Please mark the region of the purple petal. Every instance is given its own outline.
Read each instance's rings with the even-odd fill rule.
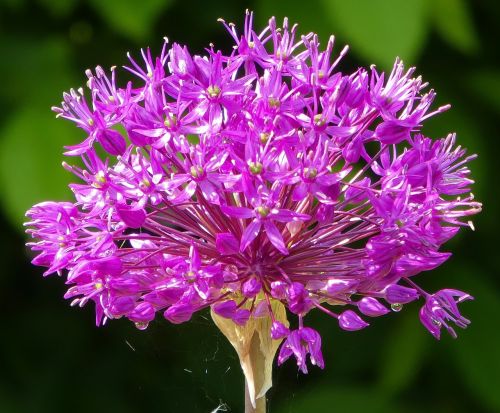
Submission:
[[[179,195],[170,197],[175,203],[181,203],[191,199],[196,190],[197,186],[197,182],[193,181],[190,181]]]
[[[211,183],[206,180],[199,182],[199,185],[203,195],[208,201],[214,204],[219,204],[219,195],[215,186]]]
[[[232,319],[235,323],[242,326],[246,324],[250,317],[251,313],[248,309],[238,309],[235,313]]]
[[[433,317],[432,313],[428,309],[426,304],[420,310],[419,315],[420,321],[429,332],[438,340],[440,339],[441,323],[437,318]]]
[[[122,262],[119,257],[115,256],[108,257],[96,260],[91,263],[92,268],[101,273],[114,276],[120,275],[123,267]]]
[[[372,297],[363,297],[357,304],[359,311],[363,314],[372,317],[376,317],[386,314],[390,311],[376,299]]]
[[[275,224],[268,220],[264,221],[265,231],[266,229],[266,234],[271,243],[279,250],[282,254],[287,255],[289,254],[288,250],[286,247],[282,236]]]
[[[129,206],[125,204],[119,204],[116,208],[118,215],[123,222],[130,228],[140,228],[144,223],[146,219],[146,211],[142,208],[136,208]]]
[[[170,179],[164,182],[163,181],[162,188],[165,190],[169,190],[177,187],[183,184],[191,179],[191,176],[187,174],[176,174]]]
[[[140,302],[135,308],[128,316],[129,319],[135,322],[147,323],[153,320],[155,316],[155,310],[153,306],[149,303],[145,302]]]
[[[130,312],[134,309],[135,299],[132,297],[127,296],[118,297],[114,298],[108,308],[109,312],[115,317],[120,317]]]
[[[214,312],[222,317],[227,318],[232,318],[237,308],[237,306],[236,302],[232,300],[228,300],[228,301],[221,302],[216,304],[212,306],[212,308]]]
[[[138,131],[135,130],[130,127],[126,128],[128,136],[132,144],[140,147],[141,146],[145,146],[151,144],[152,140],[150,137],[146,136]]]
[[[192,271],[196,271],[200,268],[201,262],[201,260],[197,249],[193,244],[190,248],[189,252],[190,264],[190,270]]]
[[[334,216],[334,207],[333,205],[325,204],[321,204],[318,209],[317,212],[316,216],[318,220],[321,224],[325,224],[326,223],[331,222]]]
[[[254,297],[261,291],[262,287],[262,283],[256,278],[252,277],[243,283],[241,289],[243,295],[248,298],[252,298]]]
[[[206,300],[208,297],[210,288],[206,280],[202,279],[198,279],[194,284],[194,288],[195,290],[198,294],[201,299]]]
[[[280,300],[285,298],[286,297],[286,293],[287,285],[285,282],[281,281],[273,281],[271,284],[271,293],[272,297],[277,299]]]
[[[276,340],[281,339],[287,336],[290,332],[290,331],[285,325],[278,321],[274,321],[272,324],[271,329],[271,337]]]
[[[119,278],[117,279],[110,279],[107,283],[110,290],[113,293],[125,295],[130,295],[137,294],[140,290],[140,285],[138,281],[134,279],[128,278]]]
[[[308,327],[303,327],[305,328],[299,329],[302,341],[308,343],[308,351],[310,355],[310,359],[312,364],[324,369],[324,362],[321,349],[321,336],[317,331],[313,329]]]
[[[98,132],[96,136],[97,141],[99,142],[105,151],[112,155],[123,155],[126,149],[126,142],[124,138],[118,131],[111,129],[103,129]]]
[[[222,317],[227,318],[233,320],[236,324],[240,325],[244,325],[248,320],[251,314],[249,310],[245,309],[238,309],[236,304],[234,300],[229,300],[221,303],[218,303],[212,306],[214,312]]]
[[[242,207],[238,207],[222,205],[221,208],[222,212],[231,217],[233,217],[243,219],[250,218],[254,217],[254,213],[252,209]]]
[[[309,311],[312,306],[312,301],[309,297],[309,294],[305,287],[301,283],[297,282],[293,282],[286,290],[286,296],[288,304],[290,311],[296,314],[304,314]]]
[[[359,317],[355,312],[351,310],[347,310],[340,314],[339,319],[339,326],[343,329],[347,331],[354,331],[362,329],[368,326],[369,324]]]
[[[286,209],[273,209],[270,213],[269,217],[274,220],[281,222],[299,221],[308,221],[311,217],[310,215],[298,213],[294,211]]]
[[[164,316],[166,319],[174,324],[179,324],[190,320],[194,311],[194,309],[191,305],[183,303],[175,304],[170,307],[164,312]]]
[[[382,143],[387,144],[396,144],[404,140],[408,140],[410,137],[410,130],[416,125],[409,124],[403,121],[397,120],[390,120],[381,123],[375,130],[376,134],[379,138]]]
[[[300,182],[294,189],[293,191],[292,198],[294,201],[300,201],[304,199],[308,193],[309,185],[303,182]]]
[[[79,144],[75,145],[68,146],[64,146],[64,148],[69,150],[64,152],[65,157],[66,156],[76,156],[89,152],[92,147],[92,146],[95,139],[92,135]]]
[[[415,300],[419,297],[417,290],[410,288],[398,285],[399,284],[393,284],[388,286],[385,290],[385,300],[391,304],[403,304],[411,302]]]
[[[327,282],[327,292],[332,295],[335,295],[340,293],[344,293],[349,291],[356,286],[360,282],[357,280],[350,280],[336,279],[332,279]]]
[[[242,236],[240,244],[240,251],[243,252],[257,236],[259,233],[262,225],[260,221],[256,219],[254,219],[246,228]]]
[[[237,254],[239,251],[239,243],[235,236],[231,233],[218,233],[216,236],[216,245],[217,251],[223,255],[228,255]]]

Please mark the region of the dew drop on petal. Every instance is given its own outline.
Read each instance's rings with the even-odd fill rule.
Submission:
[[[403,306],[402,304],[398,303],[395,303],[391,304],[391,307],[392,311],[396,312],[400,312],[402,310]]]
[[[140,330],[144,330],[148,327],[148,323],[146,322],[136,322],[135,324],[136,328]]]

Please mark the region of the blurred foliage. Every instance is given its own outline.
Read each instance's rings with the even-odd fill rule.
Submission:
[[[334,0],[322,0],[325,11],[340,35],[348,41],[352,48],[353,53],[357,54],[369,64],[376,64],[386,69],[392,68],[395,56],[399,56],[405,61],[413,63],[422,50],[429,27],[427,19],[427,0],[362,0],[356,1]],[[359,13],[360,8],[363,12]]]
[[[229,38],[215,21],[218,16],[242,25],[245,6],[254,9],[260,26],[272,15],[300,23],[299,31],[316,31],[324,41],[331,32],[337,36],[337,51],[349,43],[352,51],[340,66],[345,73],[359,66],[373,64],[389,69],[397,55],[414,65],[438,93],[437,106],[451,102],[454,109],[426,123],[425,133],[438,138],[456,130],[459,142],[480,156],[471,166],[477,181],[475,193],[485,205],[485,211],[475,219],[476,233],[465,231],[449,245],[455,256],[439,269],[422,276],[422,284],[429,289],[452,287],[469,291],[477,298],[462,309],[474,322],[455,342],[446,336],[438,343],[418,324],[418,304],[407,305],[406,311],[372,322],[372,328],[356,333],[341,332],[324,314],[311,314],[311,324],[322,332],[327,369],[313,369],[308,376],[299,375],[293,362],[276,369],[269,404],[270,412],[296,413],[316,411],[383,412],[500,412],[500,332],[495,314],[500,306],[496,236],[499,232],[499,208],[494,156],[498,153],[498,117],[500,113],[500,53],[497,42],[500,37],[500,4],[494,1],[438,0],[307,0],[253,0],[249,2],[217,0],[207,3],[200,0],[1,0],[0,7],[0,150],[1,216],[0,256],[4,263],[0,284],[3,295],[4,321],[0,352],[0,413],[109,412],[180,412],[241,411],[243,382],[235,352],[204,314],[185,325],[174,326],[159,318],[146,332],[137,331],[131,324],[118,320],[101,329],[94,328],[92,309],[72,310],[62,298],[64,287],[59,279],[42,280],[40,269],[29,266],[21,224],[26,208],[45,199],[70,199],[65,185],[72,177],[61,167],[62,147],[82,140],[82,132],[63,120],[55,120],[49,108],[60,103],[62,91],[85,84],[84,69],[100,64],[106,67],[125,64],[127,49],[137,56],[139,47],[149,45],[157,51],[165,35],[199,52],[211,42],[228,51]]]

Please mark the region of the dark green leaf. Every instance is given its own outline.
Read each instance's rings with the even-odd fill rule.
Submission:
[[[326,44],[330,35],[336,34],[335,27],[331,25],[328,18],[325,14],[325,7],[321,0],[312,0],[308,1],[307,7],[304,7],[304,2],[300,0],[277,0],[272,2],[265,0],[257,0],[256,18],[258,22],[256,28],[258,33],[260,28],[267,24],[268,19],[274,15],[280,25],[284,17],[288,17],[291,24],[299,24],[298,33],[299,35],[311,32],[317,33],[320,39],[321,44]]]
[[[431,2],[432,8],[432,15],[436,29],[444,40],[457,49],[464,53],[472,53],[478,49],[479,43],[475,29],[465,0],[435,0]]]
[[[482,99],[483,99],[486,104],[490,105],[493,110],[500,113],[500,72],[491,70],[483,70],[467,76],[467,85],[471,91]]]
[[[488,275],[478,266],[474,268],[458,270],[455,276],[457,285],[459,285],[476,298],[473,302],[462,305],[460,309],[463,314],[473,322],[465,331],[459,331],[459,341],[452,346],[457,366],[461,371],[463,380],[477,398],[478,402],[494,411],[500,411],[500,394],[499,390],[500,376],[500,331],[496,314],[500,306],[500,299],[498,295],[498,290],[488,279]]]
[[[326,12],[332,23],[332,29],[341,35],[352,47],[352,52],[358,55],[371,64],[376,64],[386,69],[392,66],[397,55],[409,63],[413,63],[418,57],[425,42],[428,26],[425,0],[359,0],[355,1],[337,0],[322,0]]]
[[[0,54],[2,58],[0,65],[0,76],[11,80],[3,83],[0,89],[0,97],[7,102],[9,108],[17,106],[30,106],[50,113],[50,107],[59,103],[62,99],[62,92],[75,85],[70,70],[71,53],[67,44],[60,38],[50,38],[35,42],[27,38],[15,38],[11,36],[0,37]],[[85,78],[82,74],[80,83],[84,84]]]
[[[399,321],[393,320],[395,322],[392,330],[386,341],[381,358],[381,364],[379,368],[380,375],[380,379],[378,387],[383,394],[390,396],[406,389],[412,382],[418,373],[422,358],[426,345],[426,333],[413,309],[401,317]]]
[[[28,108],[15,114],[7,123],[0,133],[3,138],[0,144],[0,182],[3,190],[2,203],[12,223],[21,229],[25,211],[35,203],[47,200],[68,200],[71,196],[67,184],[72,176],[61,167],[62,155],[62,146],[74,142],[74,136],[76,129],[71,125],[55,118],[50,112],[44,113],[37,110]]]
[[[64,17],[68,15],[73,11],[79,0],[38,0],[38,3],[44,7],[55,17]]]
[[[174,0],[144,0],[140,1],[132,0],[89,0],[91,4],[106,22],[116,31],[134,40],[145,40],[150,34],[154,24],[162,11],[172,4]]]

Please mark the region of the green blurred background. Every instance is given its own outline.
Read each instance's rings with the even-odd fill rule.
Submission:
[[[485,204],[484,212],[475,219],[476,232],[465,230],[447,246],[455,255],[438,270],[423,275],[421,284],[430,290],[448,287],[466,290],[477,298],[461,308],[474,322],[456,341],[445,335],[439,343],[418,323],[418,304],[408,305],[403,312],[372,321],[372,327],[356,333],[340,332],[335,322],[320,314],[311,315],[310,324],[322,331],[326,370],[313,369],[308,376],[298,374],[292,361],[274,371],[274,384],[268,404],[272,413],[345,412],[500,412],[500,362],[498,226],[498,154],[500,99],[500,3],[495,1],[437,0],[314,0],[244,1],[218,0],[0,0],[0,216],[2,227],[0,234],[2,267],[0,285],[3,324],[0,343],[0,413],[109,412],[202,412],[243,410],[243,379],[233,350],[204,313],[186,325],[172,326],[160,317],[143,333],[124,320],[113,321],[103,328],[95,328],[92,306],[82,310],[70,308],[62,297],[65,287],[57,277],[42,280],[41,269],[30,266],[22,225],[24,211],[37,201],[69,198],[65,185],[71,177],[60,167],[62,145],[81,140],[82,134],[68,122],[55,119],[50,107],[60,102],[62,91],[84,84],[86,67],[124,65],[127,50],[137,55],[140,48],[149,45],[157,52],[165,35],[199,53],[211,42],[228,51],[230,39],[216,20],[219,16],[242,26],[245,7],[256,11],[257,27],[262,27],[271,14],[300,23],[301,32],[317,31],[324,41],[331,32],[337,34],[337,52],[346,42],[352,49],[340,68],[345,72],[374,63],[389,69],[396,55],[418,66],[418,71],[438,92],[436,106],[451,102],[452,110],[427,122],[424,132],[437,138],[456,130],[461,143],[480,156],[472,165],[476,197]]]

